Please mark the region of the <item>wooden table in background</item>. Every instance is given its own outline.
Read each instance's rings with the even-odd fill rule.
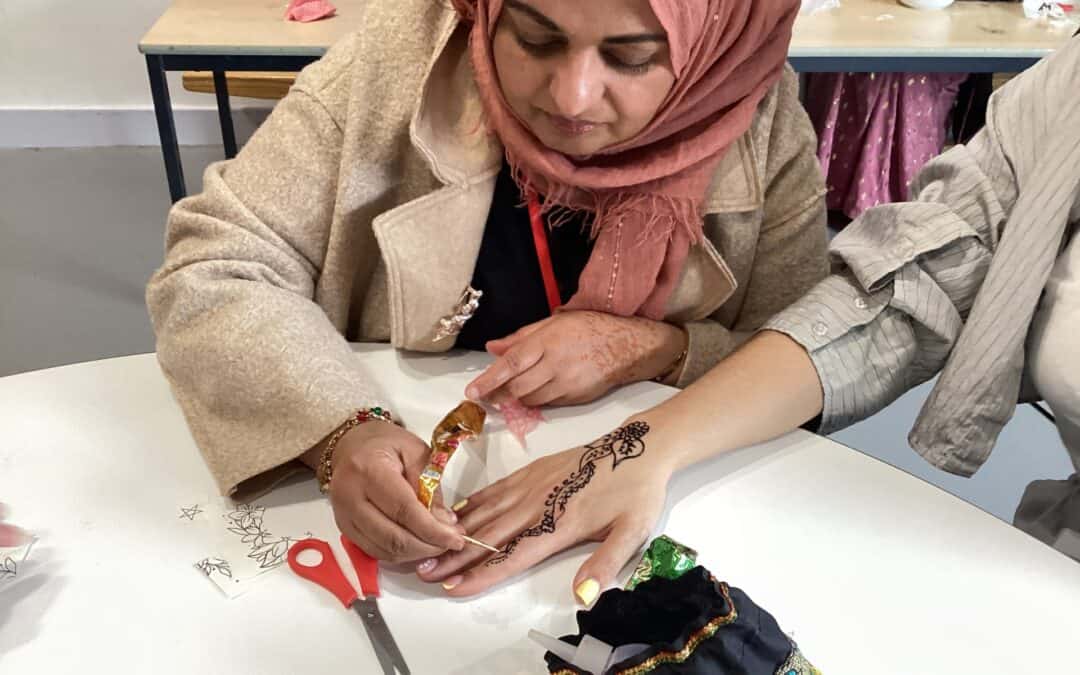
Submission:
[[[796,70],[808,72],[1019,72],[1054,51],[1078,29],[1075,21],[1051,22],[1027,19],[1019,2],[981,2],[959,0],[944,10],[917,10],[902,5],[896,0],[841,0],[839,8],[801,16],[796,23],[789,58]]]
[[[1026,20],[1019,3],[959,1],[944,11],[916,11],[891,0],[842,0],[840,8],[802,16],[797,21],[789,58],[796,69],[807,72],[1007,72],[1023,70],[1058,47],[1077,27],[1072,24]],[[174,202],[186,194],[172,109],[165,73],[177,70],[201,70],[213,72],[226,158],[235,155],[236,147],[225,71],[297,71],[321,56],[328,47],[358,26],[365,6],[374,0],[334,0],[339,13],[332,19],[305,24],[284,21],[284,0],[175,0],[138,44],[147,64],[171,198]]]

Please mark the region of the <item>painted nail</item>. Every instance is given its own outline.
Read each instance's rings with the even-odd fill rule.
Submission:
[[[590,607],[596,599],[599,594],[600,588],[598,582],[594,579],[588,578],[576,587],[575,593],[581,602],[585,607]]]
[[[421,562],[417,565],[417,571],[425,574],[430,572],[434,570],[438,563],[437,559],[431,558],[433,559],[428,559]]]
[[[448,591],[452,590],[462,582],[463,578],[461,575],[457,575],[448,579],[442,583],[443,588]]]
[[[465,508],[469,501],[467,498],[459,501],[452,506],[452,511],[455,512],[459,511]]]

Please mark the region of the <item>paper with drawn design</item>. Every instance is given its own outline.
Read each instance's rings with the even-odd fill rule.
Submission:
[[[205,553],[192,563],[196,571],[204,575],[230,599],[249,591],[258,578],[283,566],[290,546],[297,541],[312,536],[332,542],[338,535],[329,501],[319,491],[315,480],[307,476],[276,488],[272,493],[248,503],[237,503],[227,499],[206,497],[193,499],[178,506],[175,517],[177,526],[206,540]]]
[[[28,542],[16,547],[0,547],[0,592],[11,586],[21,578],[25,578],[30,569],[32,558],[31,554],[37,541],[36,536]]]

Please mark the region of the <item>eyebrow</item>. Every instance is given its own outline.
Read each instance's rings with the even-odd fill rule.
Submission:
[[[521,0],[506,0],[506,7],[524,13],[539,24],[550,30],[562,33],[566,32],[559,25],[545,15]],[[604,39],[604,43],[621,45],[645,43],[650,42],[667,43],[667,34],[659,33],[644,33],[642,34],[635,34],[614,36]]]

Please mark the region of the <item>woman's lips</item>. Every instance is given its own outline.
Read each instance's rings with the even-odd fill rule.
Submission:
[[[573,119],[545,113],[552,126],[562,133],[569,136],[578,136],[583,135],[597,128],[600,124],[590,121],[577,119]]]

